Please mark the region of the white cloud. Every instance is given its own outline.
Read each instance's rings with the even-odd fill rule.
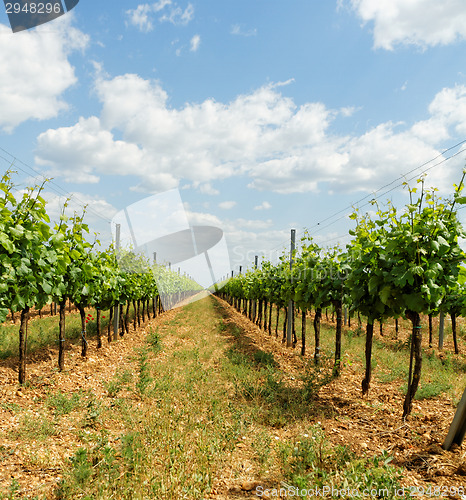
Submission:
[[[223,209],[224,210],[229,210],[235,207],[238,204],[234,201],[223,201],[225,202],[221,202],[218,204],[219,208]]]
[[[188,3],[187,7],[184,9],[178,6],[171,8],[169,13],[162,16],[160,19],[161,22],[169,22],[175,25],[186,25],[193,19],[194,15],[194,8],[192,4]]]
[[[195,52],[199,49],[200,44],[201,40],[200,35],[196,34],[191,38],[190,45],[190,51]]]
[[[12,34],[10,28],[0,24],[0,69],[1,73],[0,86],[0,127],[9,133],[21,123],[30,119],[44,120],[55,117],[69,106],[60,96],[77,81],[74,69],[67,58],[71,52],[85,49],[89,42],[89,37],[70,25],[72,14],[53,20],[54,28],[40,26],[33,30]]]
[[[466,85],[443,89],[434,98],[429,106],[427,119],[409,125],[401,123],[381,123],[359,136],[342,136],[331,131],[334,117],[350,115],[350,107],[332,111],[319,102],[310,102],[297,106],[293,100],[280,94],[278,85],[267,85],[247,94],[240,95],[230,102],[224,103],[209,99],[199,103],[187,103],[179,109],[170,107],[168,95],[159,82],[146,80],[136,75],[127,74],[110,79],[100,75],[96,83],[96,92],[103,105],[100,117],[81,118],[76,125],[46,131],[38,137],[37,162],[53,169],[53,175],[72,181],[97,182],[103,174],[128,175],[138,179],[132,189],[148,192],[156,192],[177,186],[181,180],[206,195],[218,195],[220,191],[212,186],[215,181],[240,176],[248,180],[251,188],[282,193],[371,191],[439,155],[439,146],[447,140],[466,134]],[[439,169],[432,170],[430,175],[442,186],[452,182],[450,174],[454,164],[450,162]]]
[[[55,130],[50,129],[38,136],[37,143],[37,164],[51,167],[51,175],[58,177],[64,177],[67,182],[88,183],[99,183],[99,177],[92,172],[97,171],[102,174],[111,174],[124,175],[130,173],[131,166],[135,161],[139,163],[144,161],[143,153],[136,145],[120,141],[115,141],[110,131],[102,129],[100,121],[97,117],[91,117],[87,119],[81,118],[77,124],[71,127],[63,127]],[[47,151],[47,161],[42,160],[40,156],[43,151]]]
[[[261,203],[263,204],[258,205],[254,207],[254,210],[267,210],[271,208],[272,206],[269,202],[265,201]]]
[[[231,27],[231,29],[230,33],[233,35],[248,37],[257,35],[257,29],[244,30],[239,24],[236,24]]]
[[[148,4],[141,4],[135,9],[131,9],[126,11],[128,18],[128,23],[136,27],[143,32],[148,32],[153,30],[153,26],[152,21],[149,16],[152,12],[152,6]]]
[[[175,25],[186,25],[194,18],[194,7],[190,2],[184,9],[171,0],[159,0],[158,2],[152,3],[139,4],[135,9],[126,10],[127,24],[134,26],[142,32],[148,33],[154,29],[153,23],[154,19],[158,14],[158,22],[169,22]]]
[[[373,22],[374,48],[380,48],[391,50],[398,44],[415,45],[422,47],[451,44],[466,37],[466,3],[462,0],[349,0],[352,7],[357,13],[364,23]],[[340,5],[344,2],[340,1]]]
[[[117,213],[117,209],[105,200],[95,195],[91,195],[80,192],[71,192],[63,196],[47,191],[47,184],[43,196],[47,202],[47,212],[52,221],[57,221],[63,210],[64,203],[67,202],[68,205],[65,211],[65,215],[72,216],[76,213],[81,214],[85,210],[86,216],[86,220],[94,222],[98,219],[111,219]]]
[[[158,12],[162,10],[167,6],[168,6],[172,4],[172,0],[159,0],[159,1],[152,4],[152,9],[154,12]]]
[[[212,196],[216,196],[220,194],[220,191],[212,187],[211,183],[206,183],[200,185],[200,187],[198,182],[194,182],[193,184],[194,188],[199,186],[199,190],[202,194],[206,194]]]

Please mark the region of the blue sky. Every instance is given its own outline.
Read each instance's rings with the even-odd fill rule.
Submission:
[[[280,0],[159,0],[155,2],[83,0],[65,16],[27,32],[12,33],[4,9],[0,15],[0,163],[4,171],[15,158],[19,188],[32,182],[38,173],[55,179],[46,190],[52,215],[57,213],[66,193],[74,194],[75,208],[88,204],[88,224],[108,243],[112,217],[125,206],[169,189],[179,188],[192,224],[210,224],[224,229],[233,268],[249,265],[256,253],[275,260],[287,244],[290,228],[308,229],[320,245],[346,244],[351,221],[346,217],[352,205],[377,191],[382,201],[389,197],[397,204],[403,204],[407,196],[399,188],[387,193],[383,187],[411,170],[410,178],[429,167],[426,183],[447,195],[461,174],[466,155],[459,146],[440,156],[442,152],[466,139],[466,3],[462,0],[294,0],[287,2]]]

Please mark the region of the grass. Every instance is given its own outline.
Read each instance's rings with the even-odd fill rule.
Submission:
[[[53,346],[58,347],[58,327],[59,317],[58,312],[55,316],[45,315],[40,320],[38,316],[29,320],[28,325],[28,353],[33,353],[45,347]],[[16,323],[5,323],[0,326],[0,359],[4,359],[17,355],[19,346],[18,339],[18,334],[20,325],[18,312],[16,315]],[[67,341],[79,341],[81,334],[81,321],[79,313],[75,310],[69,313],[67,306],[66,321],[66,332],[65,336]],[[89,320],[86,326],[87,336],[89,339],[95,337],[97,332],[96,317],[96,312],[95,308],[87,308],[86,312],[91,314],[94,320]],[[106,336],[109,318],[110,316],[109,311],[102,311],[102,316],[106,317],[101,320],[102,336]],[[134,311],[131,305],[129,319],[131,324],[134,317]]]
[[[279,453],[278,444],[271,433],[294,419],[308,419],[313,395],[324,381],[310,365],[296,388],[289,385],[272,354],[262,350],[248,351],[243,344],[244,336],[238,334],[238,327],[217,319],[221,312],[217,303],[208,300],[192,303],[177,313],[174,320],[166,322],[148,334],[145,345],[131,358],[135,374],[132,380],[117,371],[113,379],[107,383],[107,391],[113,399],[118,393],[120,404],[104,409],[106,418],[119,423],[124,430],[116,446],[106,439],[99,418],[87,438],[86,444],[78,449],[68,462],[57,495],[60,499],[81,498],[128,498],[205,499],[214,488],[214,479],[239,444],[247,440],[253,450],[250,459],[259,473],[276,467]],[[165,347],[170,341],[175,348],[165,352]],[[241,469],[233,472],[240,477]]]
[[[446,351],[441,358],[428,347],[428,328],[427,317],[421,318],[423,327],[423,348],[424,352],[421,379],[416,399],[423,399],[434,398],[444,393],[450,397],[454,404],[458,404],[462,396],[463,391],[466,386],[466,360],[463,354],[458,356],[451,352]],[[380,337],[378,321],[374,326],[374,336],[372,356],[373,377],[380,382],[385,383],[399,382],[398,387],[401,393],[405,394],[409,365],[409,333],[411,329],[411,324],[408,320],[399,319],[399,339],[395,338],[394,320],[388,320],[383,326],[384,336]],[[347,365],[361,365],[361,380],[365,361],[365,322],[361,329],[356,318],[351,318],[351,327],[343,326],[342,346],[343,363]],[[326,322],[325,312],[323,310],[321,328],[321,352],[326,354],[328,358],[334,357],[335,333],[335,323],[331,323],[331,311],[329,310],[329,322]],[[312,322],[308,317],[306,332],[308,357],[312,356],[314,341],[314,332]],[[300,314],[295,317],[295,328],[298,339],[298,349],[301,341],[301,318]],[[466,335],[466,325],[461,325],[461,317],[458,326],[458,336],[460,340],[460,353],[462,340]],[[451,325],[446,318],[445,327],[445,340],[451,340]],[[438,332],[438,318],[434,318],[434,345],[439,340],[436,336]],[[278,337],[282,336],[283,311],[281,310]],[[274,307],[272,318],[272,331],[274,336],[276,312]]]
[[[28,441],[33,440],[44,441],[51,436],[55,436],[60,432],[56,421],[48,416],[46,412],[42,412],[38,414],[33,414],[30,410],[21,414],[18,426],[15,430],[11,431],[11,438]]]
[[[55,416],[65,415],[80,407],[82,403],[82,393],[74,393],[68,396],[60,391],[58,392],[51,394],[47,397],[46,403],[47,407],[52,408]]]
[[[237,439],[244,430],[244,419],[231,408],[225,375],[219,364],[213,362],[224,353],[214,338],[211,342],[199,342],[198,326],[202,320],[203,328],[212,333],[216,330],[216,318],[211,306],[206,317],[206,305],[193,303],[177,314],[176,321],[169,321],[158,329],[156,338],[152,332],[147,337],[145,347],[138,352],[133,361],[137,374],[134,381],[134,393],[141,399],[138,404],[122,404],[112,408],[111,418],[120,422],[128,430],[121,434],[118,446],[111,446],[108,441],[95,435],[93,441],[77,450],[69,462],[57,498],[73,498],[77,496],[89,498],[204,498],[211,489],[216,467],[234,447]],[[164,339],[177,334],[174,324],[190,325],[182,331],[183,343],[167,357],[158,357],[165,344]],[[122,382],[122,375],[117,373],[114,380],[118,383]]]
[[[53,316],[45,316],[41,319],[37,318],[31,319],[28,323],[28,353],[32,353],[45,347],[53,346],[58,347],[58,324],[59,318],[58,314]],[[18,354],[18,334],[20,325],[18,314],[16,324],[4,324],[0,326],[0,359],[4,359]],[[74,311],[66,314],[66,339],[73,342],[81,337],[81,321],[79,312]],[[87,333],[88,337],[92,337],[96,335],[96,325],[95,321],[90,321],[87,325]],[[109,312],[102,312],[106,318],[101,320],[102,329],[106,328],[108,324]],[[95,309],[90,308],[85,311],[90,312],[94,318]]]
[[[402,476],[401,470],[390,465],[391,458],[385,454],[372,458],[358,458],[344,445],[332,446],[327,440],[319,424],[312,427],[302,436],[290,443],[284,443],[280,450],[280,457],[286,480],[292,486],[290,489],[328,488],[340,491],[344,489],[357,490],[376,490],[378,493],[377,497],[393,498],[400,485],[400,480]]]

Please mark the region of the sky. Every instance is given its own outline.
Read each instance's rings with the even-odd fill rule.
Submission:
[[[348,243],[352,206],[373,210],[367,202],[374,197],[401,206],[408,200],[401,184],[426,172],[426,185],[438,187],[440,195],[451,196],[453,183],[459,181],[466,158],[466,2],[461,0],[179,0],[137,1],[81,0],[74,9],[55,20],[27,31],[12,33],[3,4],[0,8],[0,169],[14,168],[18,191],[44,177],[54,179],[44,187],[52,218],[69,195],[73,211],[86,206],[86,221],[105,247],[112,239],[113,217],[130,205],[169,190],[178,189],[190,224],[214,226],[223,229],[233,271],[253,265],[255,255],[274,262],[289,245],[290,229],[296,229],[298,241],[306,230],[322,247]]]

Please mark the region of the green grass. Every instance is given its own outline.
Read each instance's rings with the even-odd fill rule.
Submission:
[[[59,314],[52,316],[45,316],[41,319],[37,318],[31,319],[28,323],[28,352],[32,353],[45,347],[52,346],[58,347],[58,330]],[[17,355],[19,346],[18,336],[20,324],[18,314],[17,319],[16,324],[6,324],[0,325],[0,359],[5,359],[11,356]],[[79,312],[66,313],[66,339],[73,342],[81,337],[81,322]],[[86,328],[88,337],[92,337],[96,335],[96,321],[89,321]],[[106,328],[108,324],[109,312],[102,312],[106,318],[101,321],[102,329]],[[95,309],[90,308],[86,310],[95,317]]]
[[[58,416],[67,414],[81,407],[82,403],[82,393],[74,393],[70,395],[63,394],[60,390],[58,392],[51,394],[47,397],[46,403],[47,407],[53,409],[54,415]]]
[[[137,406],[126,399],[127,403],[111,407],[111,418],[122,423],[126,430],[121,434],[118,446],[110,445],[102,435],[95,435],[91,442],[77,451],[68,464],[58,494],[58,498],[150,498],[204,498],[211,489],[216,466],[234,447],[237,439],[244,430],[245,420],[232,406],[228,396],[227,381],[223,368],[212,361],[222,356],[223,348],[215,338],[207,342],[199,342],[198,326],[202,320],[202,328],[212,335],[216,330],[215,315],[210,304],[206,309],[206,304],[193,303],[177,314],[175,321],[169,321],[157,329],[157,353],[164,347],[166,337],[176,335],[176,324],[190,325],[182,334],[184,341],[181,347],[162,359],[151,350],[154,338],[151,334],[145,347],[132,358],[136,373],[134,384],[136,393],[143,397]],[[94,428],[99,431],[99,422]],[[208,361],[201,361],[204,356]]]
[[[43,348],[52,346],[58,347],[59,316],[57,311],[55,316],[45,315],[40,320],[38,316],[29,320],[28,325],[28,353],[33,353]],[[18,340],[20,323],[19,320],[20,315],[16,313],[16,324],[6,323],[0,326],[0,359],[5,359],[18,354],[19,344]],[[81,334],[81,321],[79,313],[74,310],[69,314],[67,306],[66,321],[66,331],[65,335],[66,341],[74,342],[79,341]],[[93,308],[86,308],[86,314],[90,313],[94,320],[89,320],[86,325],[86,329],[88,338],[94,338],[97,332],[96,317],[96,310]],[[105,318],[101,318],[102,337],[106,338],[107,330],[110,315],[108,311],[100,311]],[[129,313],[129,319],[131,326],[134,316],[134,311],[131,305]]]
[[[466,360],[464,356],[446,352],[442,360],[428,349],[428,324],[426,318],[422,318],[423,322],[423,347],[424,351],[420,385],[415,399],[423,399],[434,398],[446,393],[456,405],[460,401],[466,382]],[[385,383],[399,382],[398,387],[399,392],[405,393],[409,367],[409,354],[410,350],[408,333],[411,329],[411,324],[408,320],[399,319],[399,339],[395,339],[394,320],[389,319],[383,325],[384,336],[380,338],[378,321],[374,326],[374,336],[372,358],[373,377],[380,382]],[[342,351],[343,363],[351,366],[356,365],[361,366],[361,380],[365,364],[365,321],[360,328],[356,317],[351,319],[351,328],[343,326],[342,343]],[[322,314],[321,335],[321,350],[329,359],[334,356],[336,323],[325,323],[325,309]],[[314,331],[312,322],[313,316],[306,321],[307,356],[312,357],[314,342]],[[301,341],[301,314],[295,318],[295,328],[298,339],[298,349]],[[466,331],[466,327],[458,323],[458,336],[460,340],[460,352],[462,351],[461,342]],[[451,324],[445,321],[445,339],[451,339]],[[434,346],[438,339],[438,320],[434,318]],[[278,339],[282,336],[283,311],[281,311],[279,324]],[[272,334],[274,337],[276,313],[275,308],[272,317]],[[331,312],[329,308],[329,320],[331,320]]]
[[[287,483],[298,489],[321,488],[325,487],[339,490],[346,489],[362,491],[366,489],[384,491],[382,497],[393,498],[402,478],[401,470],[390,465],[391,458],[385,453],[379,456],[371,458],[358,458],[345,446],[340,445],[336,446],[331,445],[318,424],[311,427],[303,436],[291,443],[283,443],[280,452],[280,456]]]

